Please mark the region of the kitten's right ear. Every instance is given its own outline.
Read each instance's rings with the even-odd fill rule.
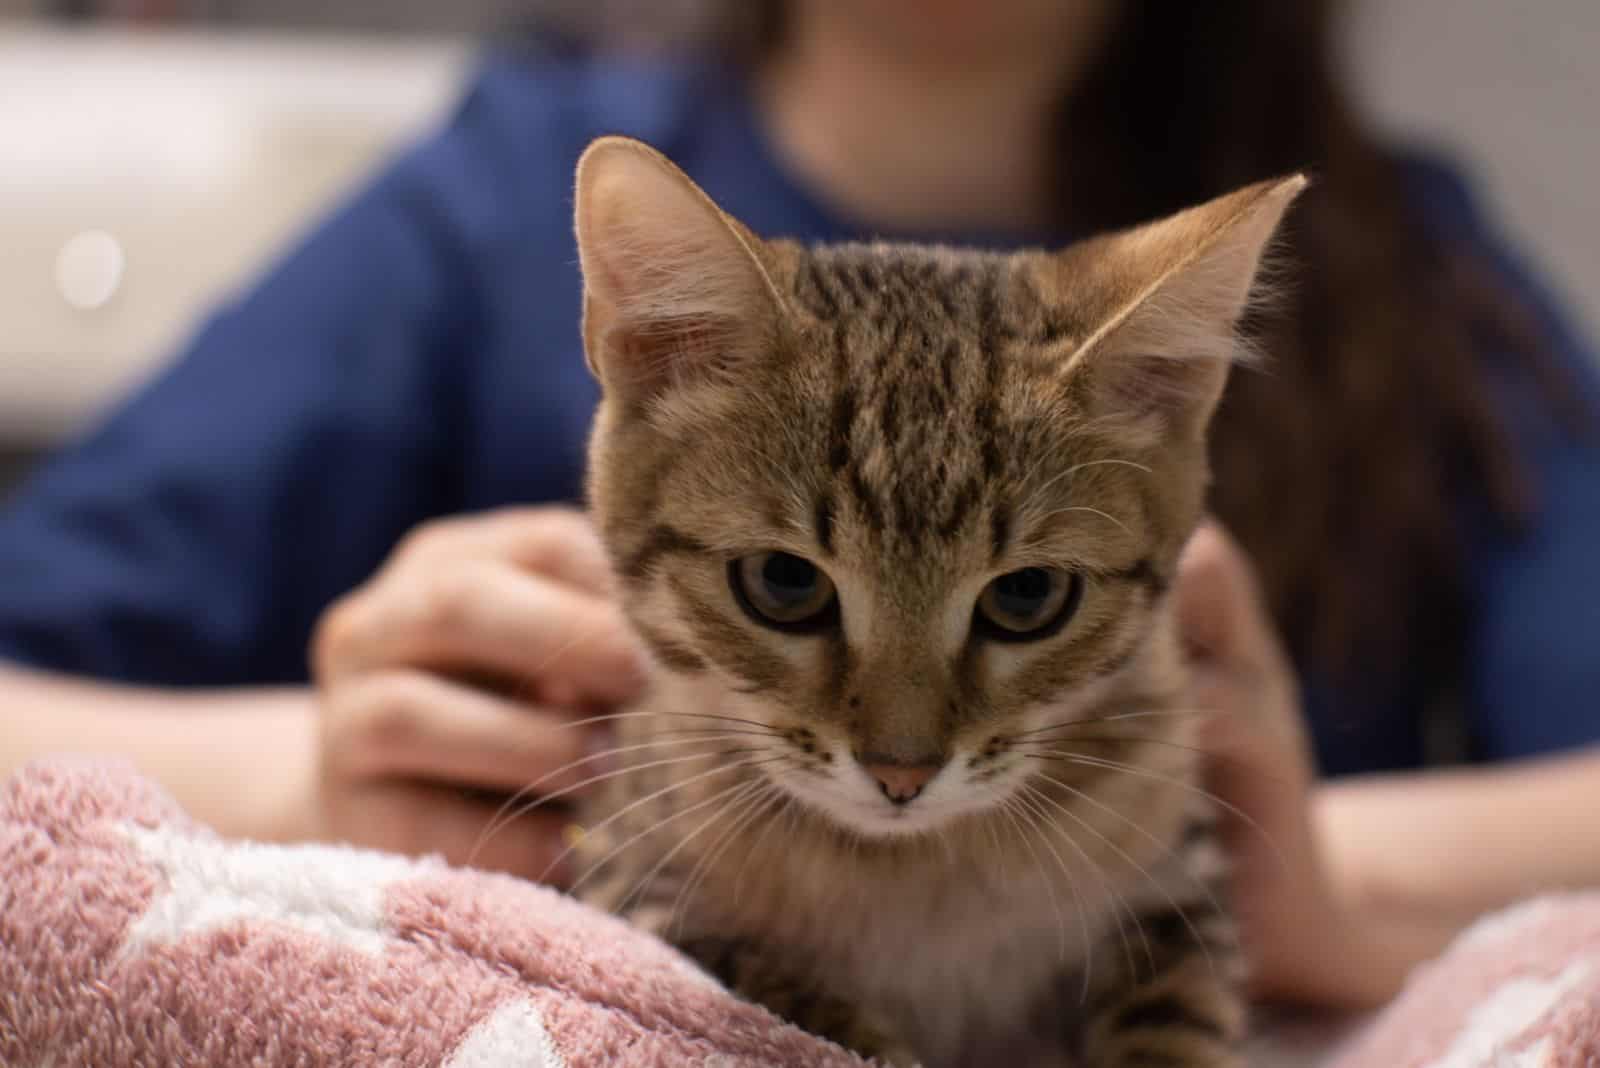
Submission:
[[[606,391],[646,398],[673,384],[718,375],[770,342],[781,303],[757,254],[758,238],[724,213],[686,175],[656,150],[630,138],[604,137],[589,145],[577,167],[576,229],[584,282],[584,342],[589,365]]]
[[[1302,175],[1261,182],[1160,220],[1101,239],[1094,249],[1094,273],[1086,272],[1087,286],[1110,312],[1067,360],[1065,373],[1079,384],[1089,410],[1154,430],[1164,438],[1197,441],[1206,429],[1241,345],[1234,329],[1248,302],[1264,251],[1287,210],[1308,184]]]

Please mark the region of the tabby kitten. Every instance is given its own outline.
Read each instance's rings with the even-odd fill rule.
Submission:
[[[755,237],[652,148],[612,137],[591,145],[577,169],[577,228],[585,283],[584,340],[603,391],[591,452],[591,506],[623,584],[627,612],[660,666],[651,696],[620,721],[620,771],[584,816],[584,896],[671,940],[730,986],[807,1029],[899,1065],[1235,1066],[1244,1023],[1234,926],[1215,902],[1220,864],[1195,772],[1194,721],[1179,705],[1180,657],[1167,590],[1180,549],[1199,519],[1207,474],[1203,434],[1239,345],[1234,333],[1264,246],[1304,179],[1259,184],[1154,224],[1047,253],[998,254],[882,244],[808,248]]]

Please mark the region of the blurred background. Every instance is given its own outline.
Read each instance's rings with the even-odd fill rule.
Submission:
[[[241,283],[387,154],[437,121],[450,105],[479,37],[512,33],[534,14],[559,17],[564,0],[0,0],[0,494],[35,459],[170,355],[205,309]],[[1512,4],[1499,0],[1350,0],[1347,55],[1370,110],[1390,129],[1448,148],[1467,160],[1497,218],[1592,337],[1600,331],[1600,213],[1591,209],[1593,182],[1600,169],[1600,123],[1593,122],[1591,101],[1600,95],[1600,2],[1581,0]]]

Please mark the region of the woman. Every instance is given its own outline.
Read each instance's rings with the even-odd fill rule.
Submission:
[[[1444,774],[1415,770],[1449,756],[1506,761],[1584,745],[1600,734],[1600,661],[1586,648],[1600,582],[1596,449],[1582,436],[1593,386],[1585,356],[1498,248],[1455,178],[1439,164],[1384,153],[1352,113],[1331,63],[1329,4],[1248,0],[1202,5],[1049,0],[728,0],[716,45],[686,59],[607,56],[580,49],[490,58],[448,129],[391,168],[198,337],[183,360],[42,473],[0,519],[0,635],[1,767],[62,747],[123,750],[224,831],[283,839],[326,837],[465,858],[500,794],[582,754],[563,717],[627,699],[644,671],[619,621],[592,534],[574,513],[503,505],[576,500],[593,387],[581,360],[569,196],[572,160],[594,134],[627,132],[665,149],[724,206],[763,233],[821,239],[876,234],[995,243],[1051,243],[1169,211],[1255,179],[1310,165],[1320,180],[1288,225],[1296,274],[1282,309],[1251,325],[1273,357],[1268,373],[1237,375],[1217,423],[1215,511],[1243,548],[1208,528],[1191,545],[1178,595],[1196,663],[1196,701],[1218,709],[1214,786],[1257,825],[1236,827],[1242,899],[1267,994],[1349,1005],[1374,1004],[1474,914],[1546,884],[1600,881],[1600,843],[1576,817],[1600,803],[1600,758],[1583,754]],[[540,872],[558,839],[559,817],[542,812],[477,859],[511,871]],[[1312,787],[1312,751],[1323,772],[1390,772]],[[1300,731],[1297,674],[1311,736]]]

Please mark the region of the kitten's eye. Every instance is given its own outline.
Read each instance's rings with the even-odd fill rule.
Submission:
[[[979,597],[974,626],[986,637],[1004,641],[1028,641],[1041,639],[1057,632],[1076,609],[1082,594],[1082,578],[1058,569],[1030,567],[1004,574],[991,581]]]
[[[832,581],[809,561],[790,553],[775,551],[754,554],[729,562],[730,585],[740,605],[755,621],[779,630],[808,630],[827,625],[837,617],[837,601]]]

